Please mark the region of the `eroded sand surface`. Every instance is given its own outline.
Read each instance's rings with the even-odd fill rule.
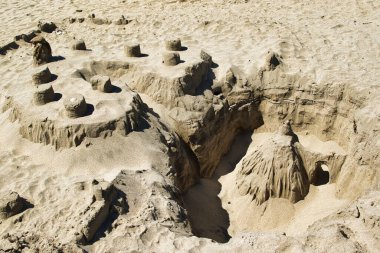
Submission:
[[[10,0],[0,2],[0,252],[346,252],[380,252],[380,106],[380,2],[371,0],[341,1],[257,1],[253,0],[109,1]]]

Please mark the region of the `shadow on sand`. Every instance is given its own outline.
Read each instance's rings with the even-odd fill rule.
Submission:
[[[223,209],[221,201],[218,196],[221,190],[221,185],[218,180],[221,177],[233,171],[238,163],[246,153],[251,140],[252,131],[244,131],[236,136],[227,154],[224,155],[211,178],[202,178],[199,183],[190,188],[183,196],[184,204],[187,211],[193,234],[199,237],[209,238],[221,243],[228,242],[231,237],[228,233],[228,228],[230,224],[228,212],[224,209]]]

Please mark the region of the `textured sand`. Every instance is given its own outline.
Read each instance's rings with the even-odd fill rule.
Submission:
[[[54,251],[52,245],[63,245],[71,241],[84,211],[92,202],[92,191],[89,187],[79,193],[75,190],[78,184],[89,184],[94,179],[111,182],[124,170],[141,173],[141,185],[132,180],[127,192],[132,194],[134,202],[128,215],[120,215],[111,232],[106,232],[95,242],[81,248],[90,252],[367,252],[380,252],[379,199],[379,158],[380,141],[378,133],[380,128],[380,2],[375,0],[310,1],[288,0],[283,1],[229,0],[185,1],[165,0],[124,1],[40,0],[11,0],[0,2],[0,48],[12,42],[15,36],[28,33],[36,29],[39,20],[52,21],[59,27],[55,32],[43,34],[52,47],[55,61],[48,63],[49,70],[58,77],[50,83],[55,91],[63,95],[62,99],[48,106],[34,107],[31,102],[33,87],[30,76],[46,66],[33,67],[33,47],[30,43],[20,42],[20,47],[0,56],[0,105],[5,106],[7,96],[14,96],[23,109],[25,119],[50,119],[59,122],[54,126],[99,123],[122,117],[134,106],[132,89],[146,105],[143,117],[149,125],[122,136],[111,131],[85,140],[80,146],[60,149],[34,142],[22,137],[19,130],[23,122],[9,120],[10,111],[0,112],[0,195],[4,196],[10,191],[15,191],[35,206],[18,216],[0,223],[0,239],[11,233],[19,235],[26,231],[48,239],[30,250]],[[207,50],[217,65],[213,70],[214,82],[224,83],[227,70],[234,66],[244,74],[242,80],[249,83],[263,65],[269,49],[282,55],[284,74],[301,76],[292,84],[297,91],[307,90],[311,95],[326,87],[338,86],[350,95],[350,102],[360,104],[353,113],[343,104],[338,106],[349,122],[357,122],[361,140],[357,146],[352,147],[350,134],[344,128],[331,131],[307,124],[297,132],[301,144],[314,152],[344,154],[358,150],[371,149],[369,153],[352,158],[358,168],[354,172],[348,169],[334,183],[311,187],[305,199],[293,204],[286,199],[272,198],[263,206],[254,205],[249,196],[240,196],[235,190],[237,169],[242,158],[253,144],[258,143],[272,134],[277,125],[271,123],[271,113],[265,114],[266,125],[254,132],[244,132],[236,137],[210,178],[201,178],[200,182],[178,197],[178,191],[170,195],[167,189],[175,189],[172,168],[176,163],[170,153],[173,146],[179,149],[181,131],[173,126],[178,118],[198,125],[197,117],[206,111],[201,105],[198,113],[186,111],[186,106],[198,107],[194,97],[188,97],[188,103],[169,99],[170,90],[164,82],[150,88],[170,104],[161,104],[148,93],[137,92],[139,78],[148,72],[163,78],[181,78],[186,72],[186,68],[199,62],[200,49]],[[119,71],[110,72],[112,84],[120,88],[122,92],[106,94],[92,90],[85,80],[73,76],[74,72],[84,68],[92,61],[127,61],[135,66],[125,75]],[[92,115],[75,120],[66,118],[63,111],[63,99],[69,93],[81,93],[95,109]],[[180,52],[182,63],[171,68],[162,64],[163,41],[168,38],[180,38],[186,50]],[[124,44],[139,42],[145,58],[127,58],[124,53]],[[87,17],[92,14],[97,18],[113,21],[123,15],[130,21],[127,25],[95,24]],[[74,39],[84,39],[88,51],[73,51],[70,46]],[[335,103],[335,96],[326,97],[326,102],[310,100],[328,111],[329,105]],[[183,210],[179,200],[183,200],[189,218],[179,217]],[[189,172],[187,184],[191,185],[197,176]],[[182,164],[191,163],[192,153],[181,160]],[[69,18],[85,18],[84,22],[69,23]],[[224,245],[209,240],[224,241],[229,236],[233,237]],[[272,88],[280,93],[287,84]],[[0,244],[0,252],[7,252],[6,244]],[[260,91],[269,89],[269,85],[255,88]],[[273,85],[281,79],[275,75]],[[70,248],[65,252],[76,252]],[[365,196],[357,199],[359,193]]]
[[[221,198],[223,207],[228,211],[231,224],[229,227],[230,234],[234,235],[240,232],[245,232],[255,230],[260,231],[264,231],[268,230],[282,232],[292,236],[302,236],[306,231],[309,225],[335,212],[349,203],[349,200],[339,199],[335,196],[335,184],[333,183],[317,186],[312,185],[305,199],[300,201],[293,205],[291,202],[285,199],[271,199],[267,205],[258,206],[251,200],[249,196],[241,196],[237,193],[231,192],[236,181],[237,167],[242,165],[233,163],[234,159],[238,161],[242,158],[241,157],[229,159],[229,164],[236,164],[230,168],[231,173],[225,175],[220,178],[221,188],[221,192],[218,196]],[[317,152],[334,152],[339,153],[343,150],[334,142],[323,142],[319,140],[314,136],[305,136],[299,135],[300,143],[307,148]],[[267,139],[274,134],[262,133],[245,136],[246,141],[251,139],[253,145],[245,150],[247,152]],[[237,150],[233,145],[230,149]]]

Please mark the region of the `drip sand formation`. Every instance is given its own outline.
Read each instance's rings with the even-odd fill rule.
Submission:
[[[366,124],[354,114],[365,106],[365,100],[358,100],[355,91],[337,83],[320,87],[300,74],[292,72],[282,54],[269,50],[261,57],[262,65],[256,65],[248,72],[234,65],[222,70],[210,54],[201,48],[184,47],[180,39],[165,40],[158,55],[151,56],[144,53],[144,44],[133,43],[124,45],[123,60],[94,60],[84,40],[75,40],[70,47],[71,55],[57,58],[47,40],[35,32],[22,37],[25,43],[33,44],[33,62],[35,70],[32,76],[21,73],[19,90],[8,86],[6,96],[1,97],[2,111],[10,122],[17,123],[20,135],[32,142],[52,146],[57,150],[92,150],[91,140],[113,138],[123,141],[145,132],[155,131],[156,140],[161,146],[156,150],[165,150],[167,158],[165,170],[122,170],[111,183],[96,180],[77,183],[74,189],[81,189],[77,201],[85,201],[86,207],[73,213],[73,217],[65,217],[81,223],[75,228],[64,227],[69,233],[68,244],[75,248],[98,243],[99,239],[120,230],[136,232],[143,221],[146,233],[156,233],[161,227],[168,227],[183,234],[209,238],[219,242],[228,242],[231,236],[248,231],[291,231],[299,206],[307,202],[313,204],[315,192],[331,186],[330,197],[353,198],[360,195],[374,183],[376,161],[373,144],[362,144],[374,137],[373,124]],[[1,207],[2,220],[38,209],[16,193],[11,193]],[[74,68],[69,73],[57,67],[56,61],[70,62]],[[57,28],[48,23],[40,30],[49,32]],[[77,192],[71,189],[63,193],[63,197],[76,196]],[[109,24],[92,16],[90,22]],[[247,133],[240,140],[248,145],[240,145],[238,141],[242,132]],[[124,17],[116,25],[129,24]],[[208,210],[208,216],[197,210]],[[304,83],[306,88],[297,88]]]

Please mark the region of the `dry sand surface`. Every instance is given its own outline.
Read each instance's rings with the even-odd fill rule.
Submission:
[[[310,1],[292,0],[277,1],[235,0],[112,0],[108,1],[54,0],[11,0],[0,2],[0,193],[0,252],[305,252],[380,252],[380,2],[375,0]]]

